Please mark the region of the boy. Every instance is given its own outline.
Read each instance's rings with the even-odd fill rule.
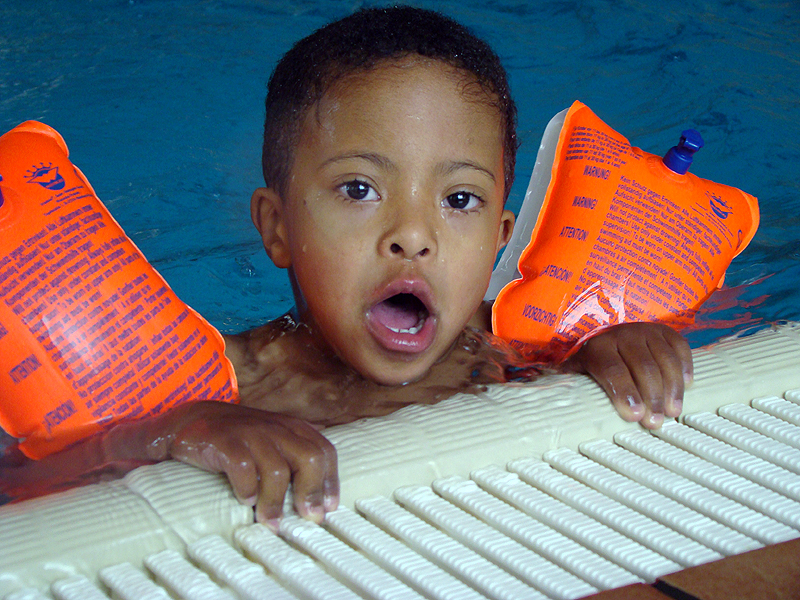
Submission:
[[[295,506],[299,513],[318,522],[339,503],[335,450],[316,428],[388,413],[410,403],[435,401],[480,382],[501,380],[506,366],[514,366],[512,351],[488,334],[487,306],[482,303],[497,252],[509,241],[515,217],[504,206],[514,176],[516,111],[501,64],[489,47],[455,22],[429,11],[402,7],[364,10],[321,29],[297,44],[281,61],[271,78],[266,104],[263,165],[266,186],[253,193],[250,213],[272,261],[289,272],[296,301],[295,311],[259,329],[226,338],[228,355],[234,365],[240,390],[240,404],[192,403],[148,421],[123,425],[51,459],[52,468],[174,458],[227,475],[238,498],[255,507],[257,520],[276,526],[288,484],[293,484]],[[586,343],[564,368],[591,374],[606,390],[622,416],[651,428],[680,413],[684,381],[691,377],[691,353],[681,335],[659,324],[631,324],[610,328]]]

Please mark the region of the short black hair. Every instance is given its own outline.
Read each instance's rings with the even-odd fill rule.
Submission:
[[[513,182],[517,146],[516,129],[516,107],[511,96],[506,72],[493,49],[461,24],[435,11],[405,6],[363,9],[323,27],[296,43],[278,63],[269,81],[268,87],[262,156],[262,166],[266,186],[286,195],[294,151],[305,115],[338,81],[350,74],[371,69],[382,61],[416,55],[441,61],[472,76],[493,100],[500,114],[504,131],[504,178],[506,199]]]

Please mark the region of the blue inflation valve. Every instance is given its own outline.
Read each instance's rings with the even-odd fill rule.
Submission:
[[[704,143],[699,131],[688,129],[683,131],[678,145],[671,148],[663,158],[663,163],[671,170],[679,174],[685,174],[688,170],[692,162],[694,153],[703,147]]]

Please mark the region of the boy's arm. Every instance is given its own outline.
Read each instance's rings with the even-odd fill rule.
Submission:
[[[339,496],[339,488],[336,451],[333,445],[313,427],[306,422],[289,416],[231,404],[215,402],[197,402],[183,405],[158,418],[143,441],[148,445],[148,452],[154,460],[176,459],[209,471],[225,473],[236,495],[241,502],[255,507],[256,520],[273,525],[281,517],[284,497],[290,483],[293,487],[294,508],[299,515],[321,523],[325,513],[336,508]],[[120,430],[117,436],[111,435],[107,443],[110,452],[123,458],[131,436]]]
[[[603,387],[620,415],[627,421],[638,421],[646,428],[655,429],[661,426],[665,417],[678,417],[681,412],[685,386],[692,382],[693,374],[692,354],[688,344],[681,334],[666,325],[655,323],[627,323],[610,327],[585,342],[579,351],[565,362],[564,367],[577,372],[589,374]]]
[[[173,458],[209,471],[225,473],[239,501],[255,507],[256,520],[274,527],[282,512],[284,495],[291,481],[295,508],[301,516],[320,522],[326,512],[337,508],[339,492],[336,454],[334,446],[307,422],[292,417],[221,402],[190,402],[156,417],[122,424],[42,460],[0,464],[0,491],[14,498],[27,497],[104,479],[110,474],[120,474],[142,464]]]
[[[681,414],[684,389],[693,379],[693,365],[690,347],[681,334],[665,324],[646,323],[627,323],[609,327],[584,343],[580,350],[564,363],[564,369],[591,375],[606,392],[620,415],[627,421],[639,421],[644,427],[652,429],[660,427],[665,417],[677,417]],[[491,302],[484,302],[469,324],[491,332]]]

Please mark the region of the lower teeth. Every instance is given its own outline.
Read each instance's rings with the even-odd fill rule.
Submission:
[[[425,321],[425,317],[421,315],[417,325],[406,329],[401,329],[390,327],[387,328],[396,333],[409,334],[417,334],[421,330],[424,325]]]

